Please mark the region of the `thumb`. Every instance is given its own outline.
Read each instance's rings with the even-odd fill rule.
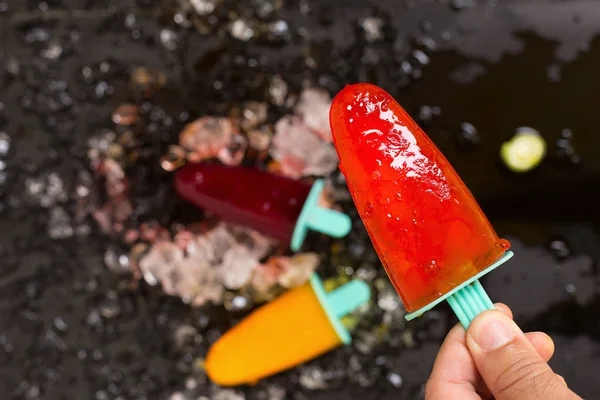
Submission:
[[[513,321],[500,311],[486,311],[475,318],[468,329],[466,340],[467,344],[476,366],[484,381],[496,400],[515,400],[538,399],[552,400],[581,399],[570,390],[561,379],[539,355],[525,335]]]

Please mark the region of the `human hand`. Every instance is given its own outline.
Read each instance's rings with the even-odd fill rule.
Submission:
[[[497,303],[497,310],[487,311],[477,316],[472,322],[467,332],[459,323],[449,332],[438,354],[430,377],[426,385],[425,400],[479,400],[484,399],[507,400],[528,400],[533,399],[556,400],[575,400],[582,399],[568,388],[563,378],[553,372],[547,362],[552,357],[554,350],[554,343],[548,335],[541,332],[523,333],[512,320],[512,311],[505,305]]]

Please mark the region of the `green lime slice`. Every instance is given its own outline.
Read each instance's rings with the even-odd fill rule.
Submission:
[[[516,134],[510,141],[506,142],[501,146],[500,155],[506,166],[511,170],[515,172],[527,172],[533,169],[539,165],[543,159],[546,153],[546,143],[539,133],[539,132],[532,128],[523,127],[516,130]]]

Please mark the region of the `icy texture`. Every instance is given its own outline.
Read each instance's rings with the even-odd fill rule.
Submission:
[[[229,289],[239,289],[249,281],[253,271],[258,265],[258,260],[252,256],[251,251],[242,245],[235,245],[228,250],[224,255],[221,270],[224,285]]]
[[[210,302],[217,304],[221,303],[226,289],[235,290],[256,285],[267,291],[280,292],[283,287],[292,287],[306,282],[318,263],[318,257],[312,254],[295,256],[291,258],[281,257],[270,259],[272,273],[264,275],[259,271],[265,268],[259,262],[273,250],[274,241],[253,230],[244,227],[223,223],[219,223],[210,229],[197,232],[186,230],[179,231],[172,240],[161,238],[161,227],[142,226],[137,236],[155,242],[139,262],[140,273],[147,282],[152,285],[161,284],[165,292],[171,295],[180,297],[185,301],[197,306]],[[106,254],[106,263],[112,268],[118,269],[119,263],[127,263],[135,258],[133,253],[127,258],[121,258],[112,252]],[[230,308],[244,309],[251,304],[242,298],[230,297]]]
[[[324,140],[330,142],[333,140],[329,122],[329,110],[331,106],[332,100],[328,92],[322,89],[314,88],[309,88],[302,91],[301,95],[295,110],[297,115],[303,119],[306,125],[313,130]]]
[[[300,117],[288,115],[280,119],[275,125],[275,134],[270,151],[271,156],[280,163],[280,172],[288,177],[298,178],[311,175],[318,176],[322,176],[331,173],[337,168],[339,161],[335,150],[331,145],[327,145]]]
[[[200,161],[213,158],[218,158],[221,162],[231,165],[238,165],[242,160],[247,147],[247,139],[241,135],[231,120],[227,118],[220,117],[204,116],[187,125],[181,133],[179,137],[179,143],[182,148],[188,152],[188,159],[191,161]]]

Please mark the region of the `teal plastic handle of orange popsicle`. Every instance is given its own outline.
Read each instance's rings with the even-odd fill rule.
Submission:
[[[351,337],[349,331],[345,328],[341,322],[341,318],[350,313],[370,300],[371,294],[369,286],[364,282],[360,280],[353,280],[329,293],[325,291],[321,280],[317,274],[313,273],[311,277],[310,282],[315,294],[329,319],[341,342],[345,344],[351,343]]]
[[[420,309],[412,313],[406,315],[406,320],[411,320],[420,316],[443,301],[447,301],[465,329],[468,329],[471,322],[475,317],[484,311],[494,309],[495,307],[479,281],[480,278],[498,267],[515,255],[512,251],[507,251],[501,258],[490,266],[451,291]]]

